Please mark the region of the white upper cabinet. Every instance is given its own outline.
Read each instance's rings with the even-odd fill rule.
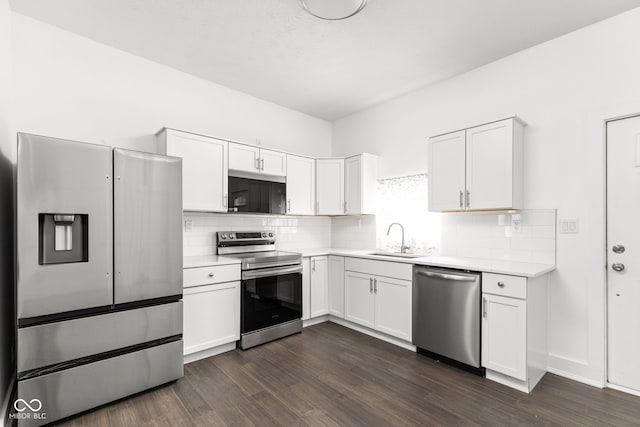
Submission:
[[[345,214],[375,214],[375,200],[376,184],[378,177],[378,157],[373,155],[364,153],[356,156],[350,157],[345,160]]]
[[[229,143],[229,169],[237,171],[252,173],[259,173],[276,176],[286,176],[286,154],[281,152],[261,148],[254,146],[235,143]]]
[[[313,215],[315,212],[315,181],[316,177],[315,170],[315,160],[311,158],[291,155],[287,155],[286,163],[287,171],[286,193],[287,197],[287,204],[286,211],[288,214],[301,215]]]
[[[182,158],[183,188],[183,211],[227,212],[228,187],[227,183],[228,171],[227,159],[228,143],[222,140],[170,129],[163,129],[158,135],[158,153]]]
[[[431,138],[429,142],[429,210],[434,211],[517,209],[523,208],[523,146],[524,124],[518,119],[514,117],[508,119],[452,133]]]
[[[316,160],[316,213],[323,215],[340,215],[345,213],[345,200],[344,196],[345,182],[344,178],[345,160],[341,158],[335,158],[333,159],[320,159]]]

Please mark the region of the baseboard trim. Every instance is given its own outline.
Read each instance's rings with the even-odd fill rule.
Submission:
[[[399,339],[370,329],[353,323],[349,321],[330,315],[328,320],[332,322],[340,325],[357,331],[381,340],[395,345],[406,349],[411,351],[416,352],[416,347],[410,343]]]
[[[323,315],[317,317],[305,320],[303,320],[303,328],[310,326],[312,326],[318,324],[323,323],[329,320],[329,316],[327,315]]]
[[[236,349],[236,341],[215,347],[190,354],[184,356],[184,364],[192,363],[193,362],[210,357],[226,352],[231,351]]]
[[[607,382],[606,387],[615,390],[629,394],[637,396],[640,396],[640,391],[636,390],[610,383]]]
[[[598,388],[604,388],[605,384],[599,381],[595,380],[582,376],[571,373],[561,370],[550,367],[548,367],[547,372],[575,381]]]
[[[8,418],[11,410],[11,398],[14,392],[16,381],[15,374],[11,380],[1,403],[0,412],[0,419],[4,425],[11,425]]]

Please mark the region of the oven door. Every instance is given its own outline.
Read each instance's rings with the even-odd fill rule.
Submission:
[[[294,320],[301,319],[302,315],[302,267],[298,265],[284,268],[274,268],[244,271],[242,276],[241,333],[246,334]]]

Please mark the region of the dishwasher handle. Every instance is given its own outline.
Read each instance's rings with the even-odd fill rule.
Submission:
[[[433,271],[416,270],[416,274],[431,277],[441,278],[446,280],[463,281],[468,281],[472,282],[477,280],[477,276],[465,276],[446,273],[432,272]]]

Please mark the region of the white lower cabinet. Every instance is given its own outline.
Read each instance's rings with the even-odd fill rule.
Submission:
[[[328,314],[329,310],[328,305],[328,256],[319,256],[317,257],[311,257],[310,262],[310,317],[312,318]]]
[[[345,268],[356,268],[360,267],[363,271],[345,271],[345,319],[397,338],[407,341],[411,341],[412,335],[412,281],[407,279],[411,277],[412,265],[384,261],[362,260],[347,258],[345,262]],[[390,277],[383,275],[385,271],[396,273],[397,277]],[[379,274],[370,274],[371,270]]]
[[[546,373],[547,361],[547,287],[548,275],[532,278],[486,273],[482,273],[482,347],[481,352],[482,366],[487,369],[486,374],[487,378],[529,393]]]
[[[305,256],[302,260],[302,320],[306,320],[310,319],[310,304],[311,298],[310,291],[311,293],[310,280],[310,258]]]
[[[236,341],[240,338],[240,281],[193,287],[184,289],[183,299],[184,315],[183,331],[184,349],[184,354],[187,355]]]
[[[345,264],[343,256],[329,256],[328,292],[329,302],[328,310],[330,314],[337,317],[344,318],[345,314],[344,306],[345,296],[345,290],[344,283],[345,279],[344,274],[345,273],[344,266]]]

